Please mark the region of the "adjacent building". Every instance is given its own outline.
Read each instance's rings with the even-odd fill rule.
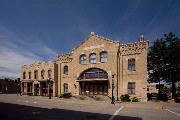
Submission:
[[[114,84],[114,94],[117,98],[124,94],[129,94],[130,96],[134,96],[139,97],[142,101],[146,101],[147,97],[147,57],[148,43],[142,35],[136,43],[121,44],[120,42],[109,39],[91,32],[91,33],[84,41],[74,48],[67,54],[58,55],[54,60],[47,62],[36,62],[30,65],[24,65],[21,70],[22,92],[26,94],[30,93],[34,95],[48,95],[48,92],[51,87],[51,84],[48,88],[48,81],[49,79],[53,80],[52,89],[53,87],[53,96],[60,96],[61,94],[70,92],[74,95],[100,95],[111,96],[112,90],[112,84]]]

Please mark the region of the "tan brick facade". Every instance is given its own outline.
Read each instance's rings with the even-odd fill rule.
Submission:
[[[87,95],[92,95],[101,94],[111,96],[112,90],[112,75],[114,75],[114,94],[116,97],[120,97],[120,95],[129,93],[133,96],[139,97],[142,101],[146,100],[147,88],[147,54],[148,44],[142,35],[137,43],[127,44],[120,44],[119,42],[108,39],[98,35],[92,32],[85,40],[70,52],[66,54],[60,55],[56,58],[55,62],[51,64],[44,64],[43,66],[46,66],[46,72],[49,68],[53,69],[52,73],[55,84],[53,84],[53,96],[59,96],[65,92],[70,92],[74,95],[84,94]],[[31,66],[26,65],[22,67],[22,73],[21,80],[24,81],[29,79],[23,79],[23,72],[28,72],[29,70],[34,71],[38,65],[39,66],[38,70],[42,70],[42,65],[43,64],[35,64],[29,65]],[[39,75],[37,76],[41,76],[39,71]],[[39,81],[41,80],[39,77]],[[31,80],[34,81],[34,79]]]

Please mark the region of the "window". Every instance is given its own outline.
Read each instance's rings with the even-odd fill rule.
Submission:
[[[38,71],[36,69],[34,72],[34,79],[38,79]]]
[[[108,58],[107,52],[101,52],[100,55],[100,62],[105,63],[103,62],[107,62],[107,58]]]
[[[26,72],[23,72],[23,79],[26,79]]]
[[[90,63],[96,63],[96,55],[97,54],[94,53],[90,54],[90,58],[89,56],[90,60]]]
[[[88,69],[81,73],[78,79],[80,80],[83,79],[108,79],[108,73],[105,71],[101,69],[95,68],[91,68],[89,69]]]
[[[128,82],[128,94],[135,94],[135,82]]]
[[[67,93],[68,91],[68,84],[66,83],[64,83],[64,93]]]
[[[48,70],[48,78],[51,79],[52,77],[52,70]]]
[[[31,79],[31,72],[29,72],[29,79]]]
[[[41,79],[44,79],[44,75],[45,71],[43,69],[41,72]]]
[[[133,57],[132,59],[128,59],[128,70],[133,71],[135,71],[135,59]]]
[[[80,64],[86,64],[86,55],[81,55],[80,58]]]
[[[67,75],[68,75],[68,66],[64,66],[64,74]]]

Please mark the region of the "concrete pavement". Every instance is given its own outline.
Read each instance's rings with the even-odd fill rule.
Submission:
[[[52,99],[48,99],[48,97],[34,96],[18,96],[11,94],[8,95],[4,94],[0,94],[0,115],[3,120],[13,120],[11,119],[22,120],[153,120],[179,120],[180,116],[169,111],[166,109],[170,109],[174,108],[179,109],[175,105],[171,105],[167,103],[155,103],[151,102],[145,103],[117,103],[113,105],[108,101],[83,100],[79,100],[74,98],[70,99],[62,99],[53,97]],[[175,111],[175,112],[179,114],[179,113]]]

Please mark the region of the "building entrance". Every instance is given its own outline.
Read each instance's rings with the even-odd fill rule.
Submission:
[[[80,93],[78,94],[85,95],[108,95],[108,73],[105,71],[101,69],[97,68],[92,68],[88,69],[82,72],[79,77],[78,80],[80,87]]]
[[[102,82],[98,81],[93,81],[95,82],[80,82],[80,95],[108,95],[108,81],[100,81]]]
[[[34,95],[37,96],[39,95],[39,84],[34,84]]]

